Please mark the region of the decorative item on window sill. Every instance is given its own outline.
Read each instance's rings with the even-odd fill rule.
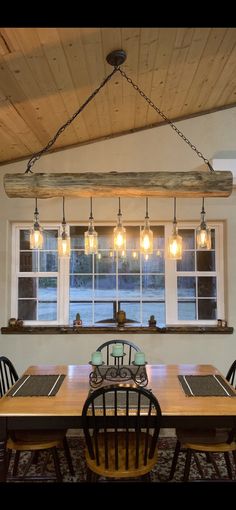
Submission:
[[[150,315],[149,322],[148,320],[149,326],[150,327],[156,327],[156,324],[157,320],[156,322],[155,317],[154,315]]]
[[[42,249],[43,245],[43,230],[38,221],[39,217],[39,214],[37,206],[37,197],[35,201],[34,223],[30,231],[30,249]]]
[[[135,353],[141,355],[143,355],[131,364],[133,365],[126,365],[120,364],[120,359],[124,357],[125,353],[119,356],[112,355],[115,359],[115,365],[105,365],[100,356],[99,359],[95,358],[95,354],[102,354],[97,352],[92,354],[92,360],[88,363],[93,366],[93,370],[89,375],[89,383],[92,388],[97,388],[105,381],[113,382],[128,381],[132,380],[137,386],[145,387],[148,383],[148,378],[146,370],[146,365],[145,356],[143,352]]]
[[[227,326],[227,322],[226,320],[218,319],[217,322],[217,326],[221,328],[226,328]]]
[[[93,222],[94,218],[93,219],[92,204],[92,196],[90,199],[90,209],[89,224],[88,229],[84,234],[85,255],[93,254],[97,254],[98,252],[98,235],[96,231],[95,230]]]
[[[121,253],[121,256],[125,256],[126,248],[126,230],[123,226],[121,220],[122,215],[121,211],[120,200],[120,196],[119,198],[119,208],[117,216],[118,218],[117,222],[117,226],[114,229],[114,250],[115,250]]]
[[[178,231],[176,217],[176,197],[174,197],[174,211],[173,230],[172,235],[168,240],[168,245],[167,258],[175,260],[180,260],[182,257],[182,237],[178,235]]]
[[[59,257],[70,257],[70,237],[68,232],[68,228],[67,224],[65,220],[65,198],[63,195],[63,218],[62,223],[60,229],[60,234],[58,238],[58,253]]]
[[[150,228],[149,220],[148,207],[148,198],[146,198],[146,210],[145,223],[140,235],[140,252],[145,256],[153,253],[153,233],[151,229]]]
[[[116,314],[117,325],[120,326],[124,326],[124,325],[126,321],[126,312],[122,310],[119,310]]]
[[[20,328],[24,326],[24,321],[22,319],[10,318],[8,322],[9,327],[16,328]]]
[[[199,249],[203,249],[210,250],[211,248],[211,230],[207,225],[205,221],[205,213],[206,215],[204,208],[204,197],[202,200],[201,221],[200,225],[199,226],[196,231],[197,235],[197,248]]]
[[[82,325],[82,321],[79,313],[77,313],[76,316],[76,318],[73,322],[73,327],[76,328],[81,327]]]

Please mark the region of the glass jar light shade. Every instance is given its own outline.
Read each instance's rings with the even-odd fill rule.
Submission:
[[[42,227],[36,221],[30,231],[30,249],[42,249],[43,243],[43,238]]]
[[[98,248],[98,235],[94,228],[95,227],[91,224],[88,229],[84,234],[84,241],[85,253],[86,255],[93,254],[97,254]]]
[[[211,229],[205,226],[201,225],[197,228],[196,232],[197,236],[197,248],[199,249],[203,249],[210,250],[211,248]]]
[[[58,238],[58,256],[61,257],[70,257],[70,237],[66,231],[64,229],[60,234]]]
[[[115,227],[113,233],[114,231],[114,250],[126,252],[126,229],[120,224]]]
[[[167,255],[169,259],[171,259],[178,260],[182,258],[182,237],[178,235],[178,233],[177,232],[173,232],[172,236],[168,238],[168,246]]]
[[[153,252],[153,233],[148,224],[147,223],[141,231],[140,238],[140,249],[141,253],[146,254],[152,254]]]

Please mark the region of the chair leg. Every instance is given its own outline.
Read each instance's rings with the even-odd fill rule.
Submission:
[[[33,462],[35,454],[35,451],[32,451],[28,462],[27,463],[22,475],[22,478],[26,478],[25,477],[29,470]]]
[[[201,465],[198,458],[197,453],[193,452],[193,456],[199,472],[202,479],[203,477],[204,479],[204,474],[202,469],[201,466]]]
[[[52,450],[53,457],[55,469],[57,480],[58,482],[62,482],[62,475],[61,473],[59,459],[56,447],[53,447]]]
[[[88,468],[87,467],[86,478],[86,482],[90,483],[91,481],[92,483],[92,471]]]
[[[7,449],[6,458],[6,473],[8,473],[11,459],[12,454],[12,450]]]
[[[179,440],[177,440],[174,454],[172,464],[170,473],[169,478],[170,481],[173,478],[175,471],[179,454],[181,446],[181,444]]]
[[[16,450],[15,455],[13,470],[13,476],[16,476],[17,474],[19,462],[20,456],[20,451]]]
[[[191,463],[192,451],[189,449],[187,449],[185,465],[183,481],[186,482],[187,482],[189,478],[190,468]]]
[[[213,466],[218,477],[219,478],[221,478],[221,474],[220,472],[217,464],[214,457],[214,454],[210,453],[209,452],[210,459],[211,457],[211,462]]]
[[[74,476],[75,474],[73,466],[72,459],[68,443],[66,436],[63,439],[63,445],[67,462],[71,476]]]
[[[231,465],[229,454],[229,452],[224,452],[224,456],[226,464],[228,475],[228,476],[231,480],[233,477]]]

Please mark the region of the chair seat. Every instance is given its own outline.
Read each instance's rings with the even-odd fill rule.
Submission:
[[[177,438],[182,445],[186,443],[203,444],[207,444],[211,445],[212,444],[225,443],[228,439],[229,433],[229,429],[217,429],[211,428],[213,429],[177,429],[176,432]]]
[[[96,460],[92,460],[87,450],[86,451],[86,458],[87,464],[91,471],[92,471],[99,475],[107,477],[116,477],[125,478],[141,476],[149,472],[155,465],[157,461],[157,447],[152,459],[147,459],[147,463],[144,467],[143,462],[144,450],[145,446],[146,434],[140,433],[139,456],[139,465],[142,467],[136,468],[135,465],[135,458],[136,454],[135,447],[136,444],[135,439],[135,433],[129,433],[128,465],[128,469],[126,469],[126,432],[118,432],[119,456],[119,462],[118,469],[115,468],[115,437],[114,433],[107,433],[108,447],[108,469],[106,469],[105,464],[104,433],[98,434],[99,465],[97,465]],[[151,442],[152,436],[149,436]],[[94,444],[94,449],[96,450]]]
[[[52,431],[44,430],[46,431],[41,431],[37,430],[33,431],[21,430],[23,431],[14,431],[10,436],[7,442],[7,448],[11,450],[34,450],[47,449],[61,446],[66,431],[62,430]]]

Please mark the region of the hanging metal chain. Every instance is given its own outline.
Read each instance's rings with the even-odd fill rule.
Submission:
[[[132,79],[127,76],[125,72],[118,67],[117,69],[120,73],[133,87],[148,103],[171,127],[191,148],[204,162],[208,167],[210,170],[210,172],[214,172],[214,170],[208,159],[204,157],[202,153],[197,149],[195,145],[193,145],[190,141],[176,126],[171,120],[166,117],[166,116],[152,101],[139,87],[139,86],[132,81]]]
[[[60,127],[54,136],[42,150],[32,156],[27,165],[27,169],[26,169],[25,173],[33,173],[32,171],[32,167],[35,163],[36,161],[40,159],[43,154],[49,150],[56,141],[57,139],[61,134],[73,121],[82,111],[89,103],[98,93],[112,77],[118,70],[118,67],[114,67],[113,71],[108,75],[87,99],[81,106],[72,116],[67,122]]]

